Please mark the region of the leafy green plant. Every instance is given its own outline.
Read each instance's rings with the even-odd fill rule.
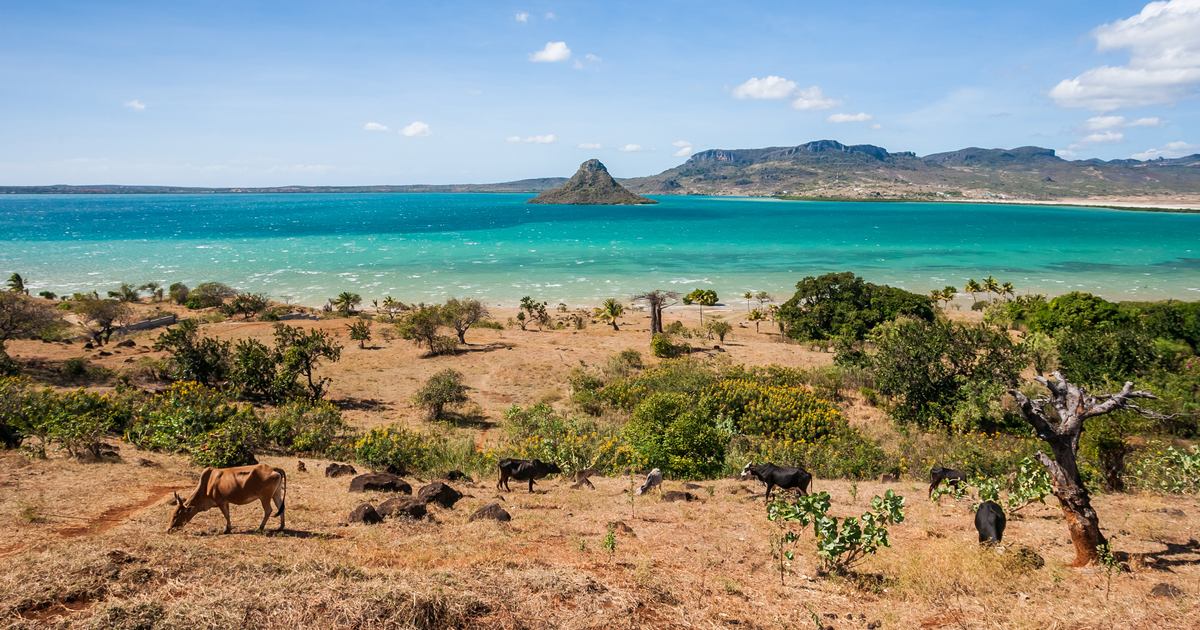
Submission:
[[[360,349],[365,349],[365,343],[371,339],[371,327],[369,322],[362,320],[347,325],[349,335],[351,340],[359,342]]]
[[[355,459],[373,468],[382,469],[390,465],[403,470],[427,470],[437,457],[438,452],[444,445],[444,439],[428,434],[393,425],[386,427],[376,427],[361,436],[354,444]]]
[[[602,543],[602,548],[608,553],[610,563],[617,550],[617,542],[615,534],[615,526],[611,523],[608,528],[604,541]]]
[[[339,441],[344,440],[350,430],[339,409],[329,401],[314,401],[305,398],[291,401],[273,411],[264,422],[266,434],[273,442],[285,449],[316,455],[323,455],[329,453]]]
[[[1114,575],[1119,575],[1122,570],[1120,562],[1112,550],[1112,543],[1117,537],[1113,536],[1097,547],[1097,552],[1107,580],[1105,601],[1108,601],[1111,591],[1111,583]]]
[[[463,375],[454,369],[448,368],[431,376],[426,382],[414,395],[412,399],[414,404],[418,407],[426,410],[430,419],[437,420],[442,419],[446,407],[461,404],[468,401],[467,388],[462,382]]]
[[[767,506],[767,520],[775,525],[775,529],[771,533],[769,541],[772,561],[779,569],[781,584],[784,585],[786,566],[785,562],[793,562],[795,558],[794,549],[800,538],[800,533],[811,524],[818,515],[823,515],[831,506],[829,493],[822,492],[800,497],[793,503],[777,500]],[[799,524],[799,531],[792,529],[791,523]]]
[[[846,517],[839,526],[839,519],[822,513],[814,517],[814,530],[817,541],[817,554],[823,561],[825,570],[834,574],[845,574],[862,562],[867,556],[874,555],[880,547],[890,547],[887,525],[904,521],[904,499],[892,490],[888,490],[883,498],[876,496],[872,498],[872,508],[859,517]]]
[[[1163,446],[1159,444],[1152,444],[1145,455],[1134,466],[1135,473],[1133,477],[1144,488],[1166,493],[1193,494],[1200,492],[1200,446],[1193,446],[1189,449],[1178,449],[1173,446]]]
[[[199,335],[199,325],[194,319],[190,319],[159,335],[154,342],[154,350],[159,351],[166,351],[172,354],[169,371],[170,378],[179,381],[194,381],[207,386],[220,385],[228,379],[231,359],[230,342]]]
[[[505,411],[504,417],[508,432],[507,443],[496,456],[502,455],[526,459],[533,458],[556,463],[567,473],[594,467],[607,475],[625,468],[646,466],[645,461],[623,440],[618,427],[558,414],[549,404],[540,403],[526,409],[515,405]]]
[[[196,466],[205,467],[224,468],[258,463],[253,453],[264,443],[263,425],[256,417],[251,407],[245,407],[240,409],[230,418],[211,431],[202,433],[189,440],[187,447]]]
[[[173,451],[184,450],[197,438],[232,420],[246,410],[230,402],[227,393],[207,387],[195,382],[177,382],[159,394],[134,406],[130,423],[124,434],[125,440],[144,448]]]
[[[712,478],[724,468],[725,450],[728,438],[716,425],[717,416],[711,404],[698,404],[684,395],[659,393],[649,396],[635,408],[632,417],[623,430],[623,434],[633,449],[646,460],[648,466],[661,469],[665,475],[689,479]]]

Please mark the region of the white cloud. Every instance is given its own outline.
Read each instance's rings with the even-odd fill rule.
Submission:
[[[601,58],[593,54],[590,53],[585,55],[585,57],[588,61],[597,62],[601,62],[602,60]]]
[[[1160,104],[1173,104],[1193,94],[1200,81],[1200,0],[1172,0],[1168,2],[1151,2],[1137,15],[1098,27],[1090,33],[1097,41],[1097,52],[1106,52],[1129,49],[1130,61],[1124,66],[1100,66],[1086,71],[1075,78],[1062,81],[1047,93],[1061,107],[1079,107],[1105,112],[1126,108]]]
[[[828,109],[842,104],[842,101],[827,97],[818,86],[813,86],[809,88],[799,90],[794,94],[798,97],[792,102],[791,108],[804,111],[816,111]]]
[[[575,69],[583,69],[584,67],[583,63],[578,60],[575,60],[573,67]]]
[[[535,144],[548,144],[556,141],[555,135],[549,134],[547,135],[540,135],[522,138],[518,136],[511,136],[505,139],[509,142],[519,142]]]
[[[868,128],[872,130],[882,130],[886,127],[880,124],[870,124],[872,125],[868,125]]]
[[[758,99],[773,100],[786,98],[792,94],[797,87],[796,83],[774,75],[770,75],[764,79],[752,78],[735,88],[732,92],[733,97],[739,99]]]
[[[826,118],[826,122],[835,123],[858,122],[865,122],[873,119],[873,116],[862,112],[855,114],[840,113],[831,115]]]
[[[515,21],[526,23],[531,15],[526,12],[518,12],[515,16]]]
[[[1088,119],[1076,129],[1076,133],[1082,133],[1137,127],[1149,128],[1165,126],[1169,121],[1163,120],[1157,117],[1149,117],[1128,121],[1122,116],[1099,116]]]
[[[695,152],[694,148],[690,146],[685,146],[678,151],[673,154],[676,157],[687,157],[691,155]]]
[[[1187,143],[1182,141],[1171,142],[1157,149],[1149,149],[1143,152],[1136,153],[1131,156],[1132,159],[1143,160],[1149,160],[1156,159],[1160,157],[1168,159],[1182,157],[1193,154],[1200,153],[1200,144]]]
[[[1097,132],[1089,134],[1081,138],[1075,143],[1070,146],[1074,147],[1087,146],[1091,145],[1120,143],[1124,137],[1122,133],[1109,130],[1107,131]]]
[[[146,109],[146,105],[142,103],[139,100],[135,99],[130,101],[124,102],[124,105],[136,111],[141,111]]]
[[[679,147],[691,147],[695,145],[687,141],[681,140],[672,143],[672,146]]]
[[[399,134],[409,137],[424,137],[433,135],[429,125],[420,121],[416,121],[406,126],[399,130]]]
[[[556,15],[555,14],[551,12],[552,13],[546,13],[545,15],[545,19],[551,20],[555,20],[556,19]]]
[[[624,146],[617,149],[618,151],[625,152],[642,152],[643,148],[637,144],[628,144]]]
[[[363,129],[371,131],[388,131],[388,127],[384,125],[372,122],[367,122]]]
[[[604,147],[599,143],[582,143],[578,145],[577,144],[577,148],[584,149],[601,149]]]
[[[564,42],[548,42],[543,49],[529,55],[529,60],[533,62],[555,62],[564,61],[570,58],[571,52]]]

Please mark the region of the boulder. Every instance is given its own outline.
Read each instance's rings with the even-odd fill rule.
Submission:
[[[378,509],[379,514],[384,517],[391,517],[411,519],[416,520],[426,516],[427,512],[425,503],[418,499],[402,497],[394,497],[384,502]]]
[[[431,502],[435,502],[444,508],[450,509],[459,500],[464,496],[459,492],[443,482],[436,481],[421,488],[416,497],[427,504]]]
[[[463,481],[466,483],[474,483],[474,480],[469,476],[459,470],[452,470],[445,475],[445,479],[452,482]]]
[[[122,348],[129,347],[131,348],[136,346],[136,342],[132,340],[127,340],[116,343],[114,347]]]
[[[616,532],[630,535],[634,535],[634,531],[632,528],[622,521],[616,521],[608,523],[608,528],[613,530]]]
[[[1183,596],[1183,592],[1173,585],[1164,582],[1156,585],[1150,592],[1149,596],[1158,598],[1177,599]]]
[[[583,479],[589,479],[595,476],[601,476],[601,473],[598,469],[591,468],[580,470],[575,472],[573,481],[578,482]]]
[[[473,522],[477,520],[489,519],[493,519],[500,522],[507,522],[511,521],[511,515],[506,511],[496,502],[492,502],[487,504],[475,512],[469,517],[469,521]]]
[[[888,474],[881,474],[878,479],[878,483],[895,483],[899,481],[899,479],[896,475]]]
[[[302,473],[306,472],[306,467],[305,463],[301,460],[298,460],[297,465],[297,471]]]
[[[348,475],[352,475],[357,474],[356,470],[351,466],[346,464],[332,463],[327,466],[324,476],[332,478]]]
[[[580,490],[586,488],[591,489],[595,489],[594,485],[593,485],[588,478],[583,478],[578,481],[570,486],[571,489],[576,490]]]
[[[143,467],[159,467],[159,464],[151,460],[143,458],[139,458],[137,461],[138,466]]]
[[[393,464],[389,464],[384,468],[383,472],[401,477],[412,476],[411,473],[404,469]]]
[[[698,497],[688,492],[672,491],[669,491],[662,493],[661,502],[672,502],[685,501],[689,502],[698,500]]]
[[[386,473],[366,473],[353,478],[349,488],[350,492],[378,491],[383,492],[398,492],[412,495],[412,486],[399,477]]]
[[[349,517],[349,522],[354,523],[376,524],[381,522],[382,518],[372,505],[368,504],[362,504],[353,510]]]

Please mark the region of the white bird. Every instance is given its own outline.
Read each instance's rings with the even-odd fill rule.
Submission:
[[[661,494],[661,486],[663,479],[660,469],[654,468],[647,476],[645,483],[637,489],[636,494],[640,495],[644,494],[657,485]]]

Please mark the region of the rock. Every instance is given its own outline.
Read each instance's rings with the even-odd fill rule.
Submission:
[[[382,518],[373,506],[369,504],[362,504],[353,510],[348,518],[349,522],[354,523],[376,524],[382,522]]]
[[[1002,558],[1002,563],[1008,570],[1022,573],[1034,570],[1041,569],[1045,564],[1044,558],[1034,549],[1027,547],[1013,547],[1006,552]]]
[[[620,533],[634,535],[634,531],[632,528],[622,521],[616,521],[608,523],[608,528]]]
[[[99,352],[99,356],[104,357],[112,356],[112,353],[107,351],[102,350]]]
[[[899,482],[898,476],[889,474],[881,474],[878,479],[878,483],[895,483]]]
[[[882,623],[879,619],[875,621],[871,622],[867,625],[867,630],[875,630],[882,627]]]
[[[114,347],[122,348],[129,347],[131,348],[136,346],[136,342],[132,340],[127,340],[116,343]]]
[[[594,476],[601,476],[600,470],[593,468],[580,470],[575,472],[574,479],[577,482],[583,479],[589,479]]]
[[[435,481],[428,485],[421,488],[417,496],[421,500],[427,504],[431,502],[436,502],[444,508],[450,509],[464,495],[443,482]]]
[[[459,470],[452,470],[445,475],[445,480],[453,482],[464,480],[468,483],[473,483],[473,479],[461,471]]]
[[[473,522],[477,520],[488,519],[493,519],[500,522],[507,522],[511,521],[511,515],[501,507],[498,503],[492,502],[484,506],[478,510],[469,517],[469,521]]]
[[[425,503],[416,498],[394,497],[384,502],[378,509],[379,514],[384,517],[393,517],[411,519],[420,519],[427,514],[427,509]]]
[[[389,464],[384,468],[383,472],[401,477],[412,476],[408,471],[393,464]]]
[[[346,475],[352,475],[357,474],[356,470],[351,466],[346,464],[330,463],[325,470],[325,477],[334,478]]]
[[[728,489],[729,494],[735,495],[744,492],[752,492],[742,486],[733,486]]]
[[[153,461],[143,458],[139,458],[137,461],[138,466],[143,467],[157,467],[160,465]]]
[[[684,483],[681,487],[685,490],[701,490],[705,488],[700,485],[692,483]]]
[[[582,163],[576,174],[560,187],[543,192],[526,202],[532,204],[601,205],[632,205],[655,204],[659,202],[630,192],[614,180],[600,160],[592,159]]]
[[[134,360],[131,358],[127,358],[122,362],[127,363],[132,363]]]
[[[94,349],[95,347],[93,343],[91,342],[87,342],[84,346],[85,349]]]
[[[379,491],[384,492],[398,492],[412,495],[412,486],[399,477],[386,473],[366,473],[356,477],[350,482],[349,492]]]
[[[307,471],[306,470],[306,466],[305,464],[302,460],[298,460],[297,465],[297,471],[302,473]]]
[[[667,491],[662,494],[660,501],[663,502],[672,502],[685,501],[689,502],[698,500],[698,497],[690,493],[677,491]]]
[[[1150,592],[1149,596],[1160,598],[1178,599],[1184,595],[1182,591],[1176,587],[1170,584],[1164,582],[1156,585]]]
[[[594,485],[593,485],[588,478],[583,478],[578,481],[570,486],[571,489],[576,490],[580,490],[586,488],[591,489],[595,489]]]

